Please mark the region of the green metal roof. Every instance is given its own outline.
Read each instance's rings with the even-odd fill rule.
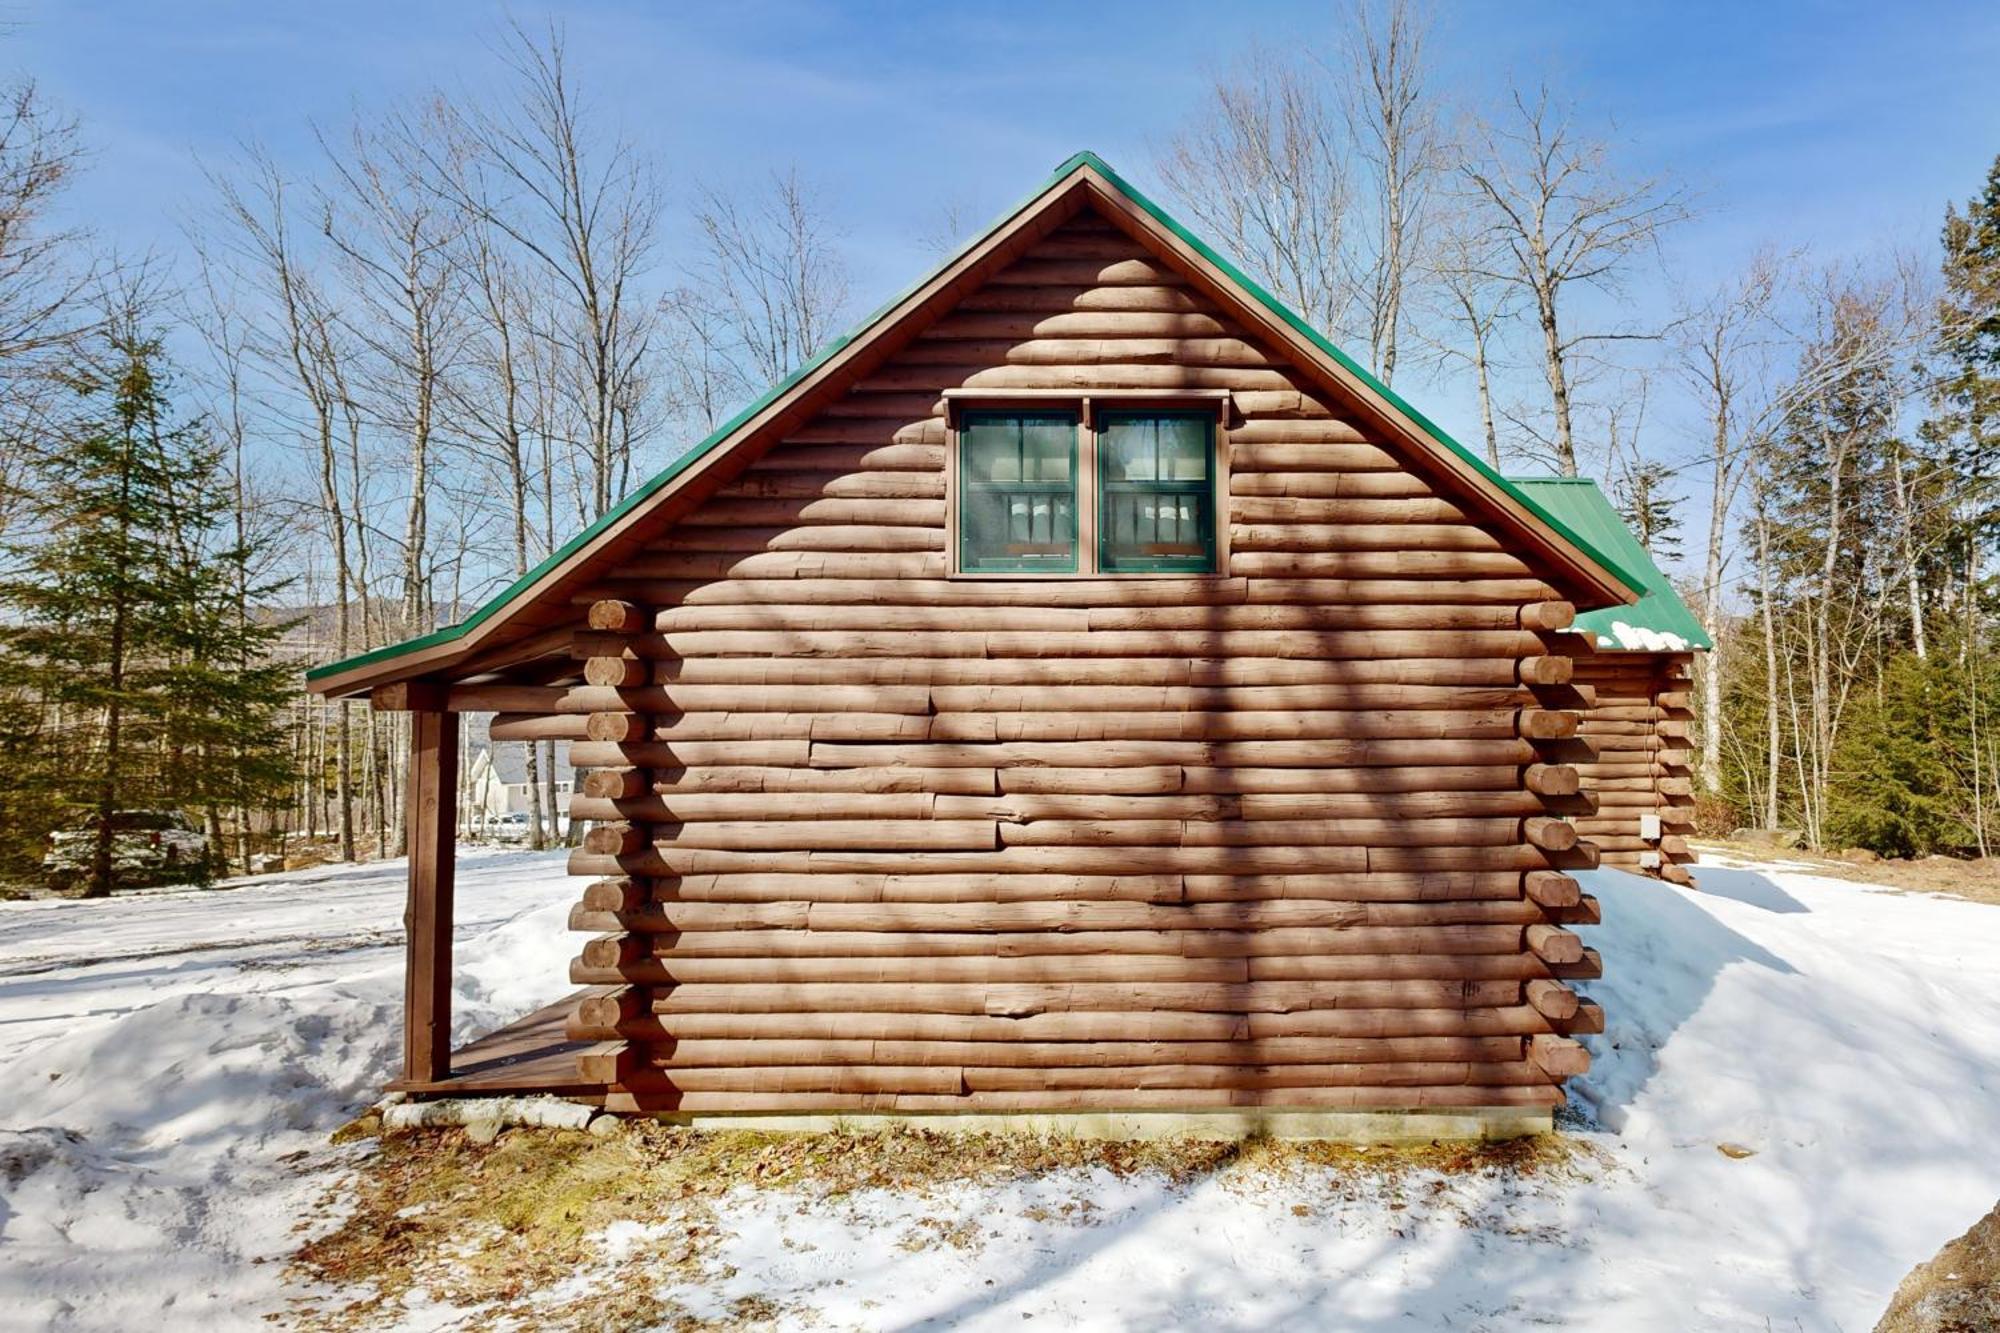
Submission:
[[[461,623],[307,671],[310,682],[458,639],[495,616],[575,553],[736,432],[744,424],[873,327],[912,294],[1065,179],[1086,168],[1094,171],[1129,201],[1218,268],[1246,294],[1369,387],[1422,430],[1637,593],[1647,592],[1643,566],[1633,567],[1564,521],[1528,491],[1508,480],[1414,408],[1248,276],[1121,177],[1093,152],[1083,151],[1062,162],[1047,180],[917,283],[906,289],[825,348],[637,489]]]
[[[1644,595],[1635,605],[1587,611],[1577,615],[1576,627],[1594,632],[1604,644],[1630,648],[1654,648],[1647,634],[1662,636],[1661,648],[1675,649],[1674,638],[1691,648],[1712,649],[1712,641],[1673,587],[1671,581],[1647,553],[1600,488],[1591,479],[1567,477],[1510,478],[1513,486],[1536,497],[1545,508],[1559,516],[1567,529],[1586,534],[1595,548],[1611,553],[1622,568],[1638,572],[1645,581]]]

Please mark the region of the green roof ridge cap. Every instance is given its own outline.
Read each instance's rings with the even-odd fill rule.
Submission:
[[[1219,269],[1246,292],[1443,445],[1638,594],[1647,591],[1644,582],[1433,423],[1247,275],[1116,172],[1095,152],[1085,149],[1070,155],[1042,182],[917,281],[905,287],[738,412],[459,623],[308,670],[304,679],[311,682],[459,639],[492,617],[574,554],[867,331],[910,296],[956,262],[988,236],[1074,173],[1087,167]]]

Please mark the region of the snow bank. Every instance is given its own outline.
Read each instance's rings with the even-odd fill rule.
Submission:
[[[703,1257],[707,1279],[672,1292],[692,1312],[724,1315],[743,1297],[769,1297],[790,1323],[1005,1328],[1049,1317],[1075,1327],[1599,1329],[1860,1329],[1871,1325],[1904,1273],[1993,1206],[2000,1183],[2000,909],[1815,878],[1789,868],[1701,867],[1696,893],[1606,870],[1586,876],[1608,924],[1586,931],[1605,957],[1606,979],[1588,986],[1610,1018],[1575,1101],[1600,1127],[1579,1132],[1592,1151],[1569,1176],[1372,1179],[1313,1174],[1253,1186],[1225,1175],[1187,1189],[1078,1172],[916,1196],[865,1191],[830,1201],[765,1190],[730,1197]],[[344,1155],[325,1140],[386,1078],[398,1044],[400,867],[384,866],[160,901],[0,912],[0,1326],[29,1328],[240,1327],[282,1304],[280,1261]],[[457,1026],[462,1037],[539,1006],[565,991],[567,885],[555,857],[473,857],[461,874]]]
[[[1608,1190],[1590,1202],[1585,1221],[1621,1288],[1646,1290],[1667,1310],[1697,1272],[1718,1321],[1754,1312],[1780,1327],[1870,1327],[1905,1272],[1994,1205],[2000,1180],[2000,911],[1988,905],[1904,894],[1790,872],[1733,865],[1698,867],[1696,892],[1606,871],[1589,876],[1607,925],[1589,933],[1605,956],[1605,978],[1587,987],[1607,1010],[1608,1032],[1590,1040],[1596,1065],[1574,1094],[1617,1139],[1618,1156],[1644,1187]]]
[[[213,1321],[232,1327],[280,1304],[281,1261],[297,1243],[296,1228],[346,1155],[328,1147],[327,1135],[375,1098],[399,1054],[402,974],[396,925],[401,911],[402,869],[398,862],[204,893],[0,913],[0,1019],[22,1013],[40,1029],[62,1026],[0,1067],[8,1098],[0,1117],[0,1308],[4,1327],[120,1329]],[[491,921],[495,905],[480,896],[497,874],[512,912],[461,945],[454,1027],[464,1037],[547,1003],[567,990],[565,912],[572,890],[554,857],[473,857],[461,893],[474,921]],[[90,945],[109,928],[120,933],[118,958]],[[93,1015],[92,994],[112,995],[109,1016]]]

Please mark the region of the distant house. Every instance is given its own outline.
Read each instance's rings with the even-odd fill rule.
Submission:
[[[462,800],[461,819],[475,831],[508,815],[529,812],[534,803],[527,777],[526,757],[523,746],[491,743],[472,748],[461,781]],[[544,819],[552,818],[558,832],[568,826],[568,805],[574,789],[574,773],[567,763],[566,747],[558,747],[554,809],[548,801],[549,785],[545,776],[536,784],[541,791]]]
[[[1680,796],[1659,777],[1685,765],[1666,670],[1614,671],[1600,690],[1577,684],[1611,657],[1576,615],[1631,618],[1665,581],[1583,488],[1498,476],[1092,156],[1080,155],[942,267],[770,391],[461,625],[310,674],[314,690],[413,713],[410,1003],[401,1088],[415,1095],[541,1090],[676,1117],[974,1113],[1210,1117],[1306,1132],[1355,1132],[1351,1114],[1401,1133],[1509,1133],[1547,1127],[1604,1016],[1569,983],[1598,976],[1598,959],[1568,927],[1598,919],[1569,870],[1599,863],[1586,829],[1639,838]],[[448,1049],[453,765],[463,712],[492,712],[496,740],[564,739],[585,775],[570,811],[593,824],[570,868],[588,879],[569,924],[590,934],[569,974],[588,990],[455,1055]],[[1598,708],[1618,738],[1616,810],[1589,789]]]

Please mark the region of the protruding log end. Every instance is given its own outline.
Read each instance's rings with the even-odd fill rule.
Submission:
[[[641,1054],[625,1043],[607,1043],[577,1055],[579,1078],[584,1082],[611,1085],[621,1084],[642,1067]]]
[[[1578,834],[1575,826],[1561,819],[1549,816],[1532,816],[1522,820],[1522,835],[1529,844],[1546,851],[1566,852],[1578,846]]]
[[[1572,907],[1579,902],[1582,895],[1577,881],[1569,876],[1553,870],[1528,871],[1524,877],[1524,889],[1528,898],[1543,907],[1552,908]]]
[[[650,881],[638,878],[620,877],[595,881],[585,888],[580,905],[585,911],[619,913],[630,912],[647,905],[651,899]]]
[[[1586,955],[1580,936],[1554,925],[1536,924],[1527,926],[1524,931],[1524,939],[1531,952],[1548,964],[1573,964],[1582,962]]]
[[[607,599],[594,602],[587,613],[587,623],[590,629],[595,631],[621,633],[635,633],[647,629],[649,617],[644,609],[624,600]]]
[[[1601,1006],[1587,998],[1580,1000],[1578,1011],[1574,1017],[1560,1024],[1561,1030],[1570,1035],[1603,1033],[1605,1029],[1605,1015]]]
[[[1557,869],[1571,870],[1578,869],[1597,869],[1601,863],[1601,853],[1596,843],[1581,839],[1574,846],[1566,850],[1554,850],[1544,849],[1544,854],[1550,866]]]
[[[1569,684],[1573,680],[1574,664],[1570,657],[1555,655],[1541,655],[1522,658],[1518,663],[1517,674],[1520,683],[1525,686],[1556,686]]]
[[[1580,998],[1574,990],[1560,982],[1546,979],[1537,979],[1526,982],[1525,995],[1528,1003],[1543,1015],[1555,1021],[1566,1022],[1576,1015],[1580,1006]]]
[[[616,744],[631,744],[644,739],[647,729],[646,719],[641,715],[626,713],[597,713],[589,715],[586,721],[586,737],[592,741]]]
[[[1600,900],[1590,894],[1580,895],[1579,901],[1571,906],[1544,908],[1550,922],[1567,925],[1601,925],[1602,916]]]
[[[621,988],[602,994],[588,995],[579,1002],[576,1014],[576,1026],[583,1029],[614,1030],[622,1024],[650,1016],[650,1007],[644,993],[635,988]]]
[[[593,799],[614,800],[629,800],[645,795],[649,785],[646,771],[634,768],[599,768],[584,773],[581,786],[584,795]]]
[[[585,833],[582,842],[582,850],[593,855],[624,857],[633,854],[642,849],[646,837],[638,827],[624,823],[598,824]]]
[[[1566,740],[1576,736],[1580,722],[1579,714],[1572,710],[1524,708],[1517,713],[1517,733],[1521,738],[1533,741],[1549,741]]]
[[[584,671],[586,683],[592,686],[616,688],[632,688],[642,686],[648,682],[650,671],[647,662],[636,658],[614,657],[593,657],[586,660]]]
[[[1587,712],[1598,705],[1598,693],[1594,686],[1572,682],[1560,685],[1538,685],[1530,687],[1536,703],[1545,708],[1558,709],[1569,709]]]
[[[1523,784],[1529,792],[1541,796],[1573,796],[1581,791],[1581,772],[1573,765],[1549,763],[1528,764],[1523,773]]]
[[[1551,976],[1566,980],[1593,980],[1603,977],[1602,959],[1599,951],[1585,947],[1582,958],[1579,962],[1564,964],[1548,964],[1548,970]]]
[[[448,688],[441,683],[420,681],[405,681],[374,687],[370,692],[371,707],[378,712],[445,711],[448,706]]]
[[[595,970],[617,970],[650,958],[650,945],[641,937],[625,934],[600,936],[585,942],[579,959],[583,967]]]
[[[1567,601],[1553,600],[1523,605],[1520,614],[1520,624],[1523,629],[1535,632],[1554,632],[1568,629],[1575,621],[1576,611],[1574,604]]]
[[[1573,1039],[1552,1034],[1537,1034],[1529,1038],[1528,1052],[1530,1060],[1552,1077],[1563,1078],[1581,1075],[1588,1072],[1591,1062],[1588,1050]]]

